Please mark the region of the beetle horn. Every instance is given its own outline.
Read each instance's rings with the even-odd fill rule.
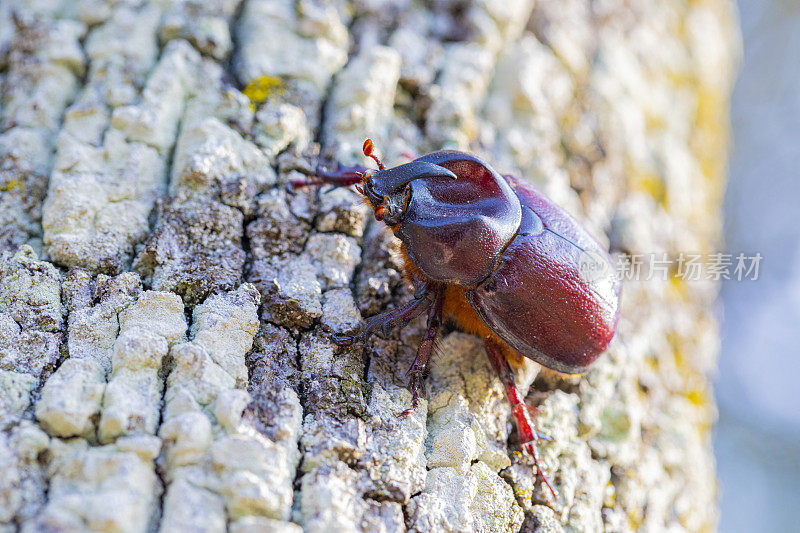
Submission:
[[[414,180],[422,178],[435,177],[444,177],[453,179],[457,179],[456,175],[448,169],[435,164],[422,161],[413,161],[408,163],[380,171],[370,176],[367,182],[367,188],[374,197],[379,200],[403,188],[409,183]]]

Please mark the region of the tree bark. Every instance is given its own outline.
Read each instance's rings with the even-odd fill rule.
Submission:
[[[712,271],[687,281],[683,256],[717,250],[726,159],[728,101],[738,43],[734,7],[724,0],[602,3],[579,0],[322,2],[278,0],[29,2],[13,0],[0,6],[0,120],[0,531],[601,531],[712,530],[716,523],[716,486],[710,440],[715,411],[709,382],[719,339],[713,309],[718,283]],[[609,245],[625,275],[623,306],[618,336],[607,354],[584,376],[563,378],[529,364],[519,373],[541,430],[554,438],[539,449],[559,497],[553,501],[516,439],[503,391],[477,338],[448,331],[437,348],[420,409],[406,418],[396,416],[411,403],[404,376],[423,332],[423,322],[345,349],[332,344],[330,333],[355,333],[364,318],[408,300],[394,240],[350,189],[309,188],[290,195],[285,185],[319,162],[364,163],[359,149],[367,136],[388,165],[443,147],[474,151],[499,170],[531,181]]]

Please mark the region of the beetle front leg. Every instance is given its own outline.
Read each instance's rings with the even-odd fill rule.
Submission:
[[[318,165],[313,172],[297,169],[308,176],[306,179],[296,179],[290,180],[288,184],[290,191],[300,188],[310,186],[317,186],[329,184],[338,187],[343,187],[361,183],[367,168],[359,165],[353,166],[345,166],[337,162],[335,170],[329,170],[325,167]]]
[[[419,392],[419,382],[427,376],[434,344],[442,322],[442,317],[444,298],[444,289],[441,287],[436,287],[433,305],[429,309],[426,332],[425,336],[419,346],[414,361],[406,374],[409,378],[409,387],[412,395],[411,406],[399,415],[406,416],[416,410],[418,406]]]
[[[519,395],[511,368],[500,345],[492,337],[486,337],[484,341],[486,352],[493,367],[503,383],[512,411],[519,434],[522,449],[527,451],[532,455],[538,474],[555,499],[558,499],[557,493],[550,483],[541,465],[536,445],[539,439],[550,440],[549,438],[536,431],[528,407],[522,400]]]

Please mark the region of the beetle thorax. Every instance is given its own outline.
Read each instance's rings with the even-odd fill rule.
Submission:
[[[434,152],[416,160],[393,168],[381,170],[364,178],[364,194],[372,204],[377,218],[384,221],[404,244],[411,260],[427,278],[435,281],[466,286],[474,285],[488,276],[499,259],[499,255],[518,229],[521,221],[521,210],[519,201],[503,178],[474,156],[458,152]]]

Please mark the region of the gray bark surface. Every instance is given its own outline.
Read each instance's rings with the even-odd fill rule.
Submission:
[[[727,144],[727,107],[737,46],[734,8],[725,0],[602,3],[577,0],[315,2],[311,0],[84,0],[8,1],[0,10],[0,531],[420,531],[707,531],[716,525],[716,485],[709,436],[715,413],[709,382],[719,345],[713,310],[717,280],[685,281],[674,272],[624,282],[620,332],[612,347],[584,378],[561,378],[529,364],[518,373],[541,430],[554,438],[539,449],[560,498],[552,500],[519,447],[501,385],[492,372],[479,339],[449,331],[438,346],[423,403],[411,417],[397,417],[411,402],[404,377],[422,334],[422,322],[345,349],[334,347],[329,334],[356,332],[364,318],[410,299],[394,240],[351,190],[307,189],[290,196],[285,186],[319,158],[362,164],[361,143],[370,136],[387,164],[443,147],[474,151],[503,172],[524,177],[573,214],[624,263],[646,254],[711,253],[718,247]]]

